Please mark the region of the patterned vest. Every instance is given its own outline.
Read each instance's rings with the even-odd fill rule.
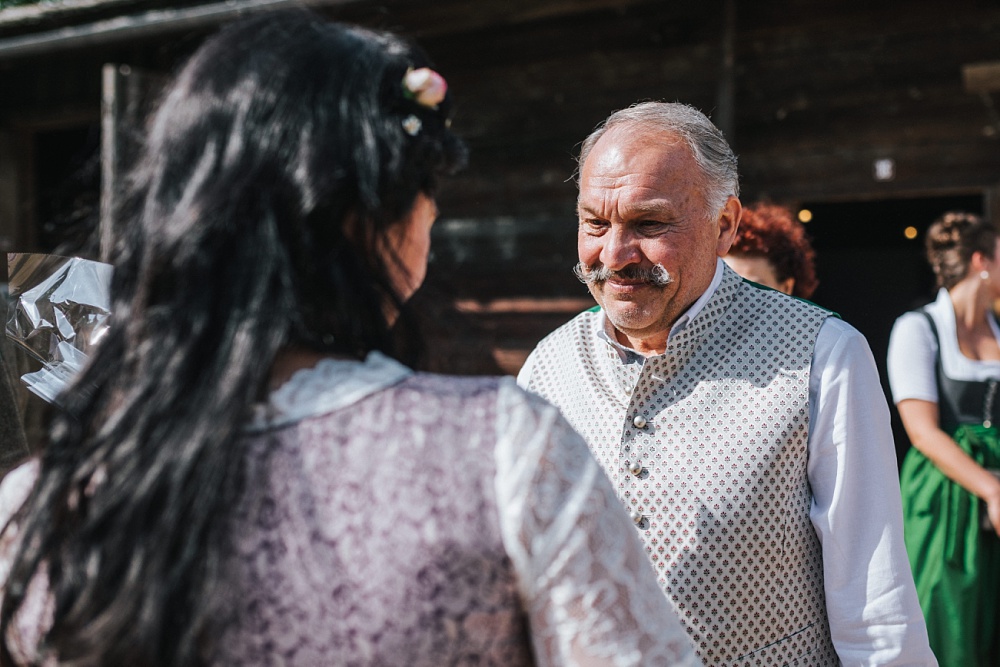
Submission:
[[[585,312],[544,339],[533,353],[533,368],[526,387],[554,403],[588,442],[635,521],[658,576],[706,665],[837,665],[826,613],[820,543],[809,518],[811,494],[806,472],[809,411],[809,373],[815,340],[829,311],[746,282],[727,268],[720,286],[701,312],[669,340],[665,354],[641,362],[624,362],[619,351],[598,335],[604,321],[602,312]]]

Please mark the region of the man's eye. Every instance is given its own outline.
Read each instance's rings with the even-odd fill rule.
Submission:
[[[646,234],[660,234],[669,232],[673,227],[673,224],[657,220],[649,220],[639,223],[639,229]]]

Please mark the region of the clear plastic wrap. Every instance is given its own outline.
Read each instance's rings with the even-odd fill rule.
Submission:
[[[88,357],[88,353],[100,340],[107,330],[110,313],[110,282],[113,270],[111,265],[81,258],[29,253],[8,253],[8,289],[10,301],[6,333],[9,338],[42,364],[42,369],[21,378],[29,390],[51,403],[80,370]]]

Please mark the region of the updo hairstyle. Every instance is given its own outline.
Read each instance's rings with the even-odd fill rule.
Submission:
[[[997,236],[996,227],[972,213],[956,211],[946,213],[932,224],[926,233],[926,247],[928,261],[935,274],[938,286],[949,290],[968,275],[972,254],[979,252],[989,259],[994,259]]]

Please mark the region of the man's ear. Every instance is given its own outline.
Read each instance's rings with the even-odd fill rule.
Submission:
[[[742,214],[742,205],[738,198],[734,196],[730,196],[723,208],[718,219],[718,224],[719,234],[717,248],[717,255],[720,257],[725,256],[734,242],[737,234],[739,224]]]

